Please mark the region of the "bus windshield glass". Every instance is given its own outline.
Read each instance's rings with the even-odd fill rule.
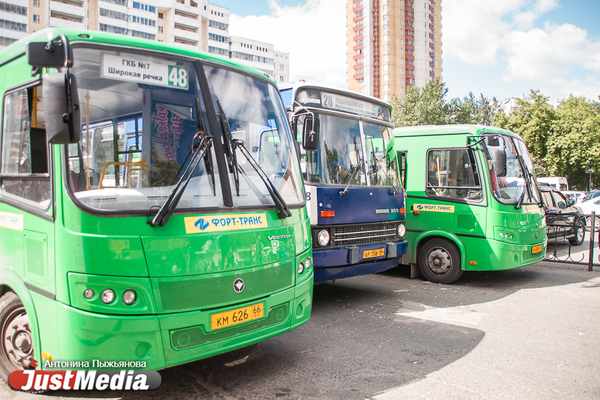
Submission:
[[[398,180],[394,162],[389,162],[385,156],[385,152],[391,139],[392,129],[388,126],[351,117],[344,117],[326,114],[316,114],[320,122],[320,145],[317,151],[305,153],[307,163],[306,168],[306,180],[311,183],[374,186],[398,185]],[[303,122],[304,118],[300,116],[299,125]]]
[[[540,196],[535,183],[533,172],[533,165],[529,156],[525,145],[521,140],[507,136],[501,135],[486,135],[486,139],[482,143],[485,150],[489,173],[491,189],[494,196],[499,202],[506,204],[517,204],[521,201],[522,204],[535,204],[539,203]]]
[[[94,209],[117,211],[130,210],[145,211],[163,204],[192,160],[192,155],[200,146],[204,156],[191,169],[189,182],[178,204],[177,209],[220,208],[224,206],[219,173],[228,173],[234,205],[240,207],[269,207],[275,204],[265,182],[240,149],[242,145],[263,170],[288,205],[301,204],[303,200],[297,161],[294,155],[290,131],[277,89],[270,83],[245,74],[211,64],[201,64],[208,82],[214,107],[218,114],[219,132],[212,132],[207,122],[206,99],[202,97],[193,59],[174,56],[120,52],[105,49],[76,47],[74,51],[74,65],[71,72],[77,79],[81,109],[81,141],[68,147],[69,187],[81,204]],[[216,153],[210,139],[221,140],[224,131],[230,131],[225,137],[233,143],[233,156],[229,155],[227,171],[219,171],[216,159],[225,155]],[[271,140],[260,148],[265,131]],[[219,114],[217,102],[224,112]],[[270,154],[261,160],[260,154]]]

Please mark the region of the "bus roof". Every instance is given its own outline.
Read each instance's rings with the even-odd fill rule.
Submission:
[[[276,85],[276,81],[273,78],[249,66],[207,53],[197,50],[189,46],[173,44],[168,44],[152,40],[98,31],[74,30],[51,28],[47,28],[27,36],[8,46],[4,49],[0,51],[0,65],[9,62],[14,59],[25,55],[27,43],[32,42],[40,42],[49,41],[61,34],[64,34],[72,44],[77,43],[98,43],[128,47],[136,49],[144,49],[198,58],[242,70],[246,72],[268,80]]]
[[[293,83],[284,83],[279,85],[279,90],[281,91],[290,89],[294,89],[296,91],[303,88],[309,88],[314,89],[321,90],[355,98],[376,103],[381,106],[390,109],[392,108],[390,104],[378,98],[367,95],[344,89],[337,88],[319,84],[312,83],[308,83],[301,81]]]
[[[496,133],[511,136],[519,139],[523,139],[520,136],[514,133],[500,128],[481,125],[427,125],[423,126],[400,127],[394,129],[394,137],[408,137],[427,136],[446,135],[450,134],[457,135],[478,135],[486,133]]]

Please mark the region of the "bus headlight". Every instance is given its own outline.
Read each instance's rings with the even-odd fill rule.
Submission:
[[[300,264],[299,262],[298,270],[298,274],[302,274],[304,272],[305,268],[305,266],[303,262],[301,262]]]
[[[100,296],[102,302],[106,304],[109,304],[113,302],[115,298],[115,292],[111,289],[107,289],[103,290]]]
[[[126,305],[132,305],[135,301],[137,296],[134,290],[129,289],[125,291],[122,296],[123,303]]]
[[[396,229],[396,233],[399,238],[404,238],[406,231],[405,225],[403,224],[399,224]]]
[[[310,269],[311,265],[311,260],[309,257],[307,260],[306,258],[305,265],[305,269],[308,270]]]
[[[328,231],[329,230],[324,229],[320,231],[319,230],[317,237],[318,244],[322,247],[329,245],[330,235]]]

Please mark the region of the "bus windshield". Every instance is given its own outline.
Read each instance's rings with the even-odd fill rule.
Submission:
[[[533,172],[533,165],[528,153],[525,145],[522,140],[502,135],[486,135],[486,140],[482,142],[487,161],[490,178],[491,189],[494,196],[499,202],[506,204],[535,204],[539,203],[540,196],[535,183]]]
[[[107,49],[75,47],[72,73],[77,78],[82,120],[81,141],[68,147],[69,187],[82,205],[95,209],[117,211],[130,210],[145,211],[163,204],[192,160],[192,153],[201,145],[204,155],[193,170],[190,181],[177,205],[177,209],[224,208],[220,173],[228,174],[235,207],[271,207],[274,202],[265,182],[245,154],[254,158],[287,204],[301,204],[303,199],[298,168],[288,123],[276,89],[272,84],[249,75],[211,64],[201,64],[209,86],[215,111],[222,106],[223,113],[219,115],[219,132],[212,132],[207,122],[206,100],[201,93],[193,59],[138,52],[118,52]],[[219,171],[216,157],[225,157],[217,153],[209,138],[220,141],[224,131],[229,131],[233,156],[227,157],[228,171]],[[270,148],[269,160],[259,161],[261,135],[267,130],[278,146]],[[138,74],[127,68],[131,65],[145,69],[148,73]],[[242,145],[248,152],[240,151]]]
[[[395,163],[387,161],[385,153],[392,136],[392,129],[388,126],[373,122],[369,122],[350,117],[344,117],[326,114],[316,114],[320,122],[320,145],[317,151],[305,153],[307,163],[306,168],[306,180],[311,183],[374,186],[398,185],[397,174],[395,170]],[[299,117],[299,124],[303,123],[303,118]]]

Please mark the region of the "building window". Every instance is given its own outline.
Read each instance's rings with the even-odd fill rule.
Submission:
[[[385,34],[384,36],[383,34],[383,41],[389,41],[390,39],[389,34]]]
[[[40,6],[40,0],[33,0],[33,6]]]
[[[389,31],[389,25],[385,24],[384,26],[383,24],[383,31]]]
[[[39,23],[40,21],[41,23],[40,15],[34,14],[33,15],[33,22]]]
[[[159,26],[158,29],[158,33],[164,33],[164,28],[163,26]]]
[[[383,55],[383,61],[389,61],[389,56],[390,55],[387,54]]]
[[[390,68],[389,64],[384,64],[383,69],[384,73],[385,72],[389,71],[389,66]]]
[[[383,44],[383,51],[389,51],[389,44],[385,44],[384,46]]]
[[[164,17],[164,16],[163,12],[158,12],[158,17],[159,19],[163,19]]]
[[[389,75],[386,74],[385,76],[384,74],[383,81],[389,81]]]

